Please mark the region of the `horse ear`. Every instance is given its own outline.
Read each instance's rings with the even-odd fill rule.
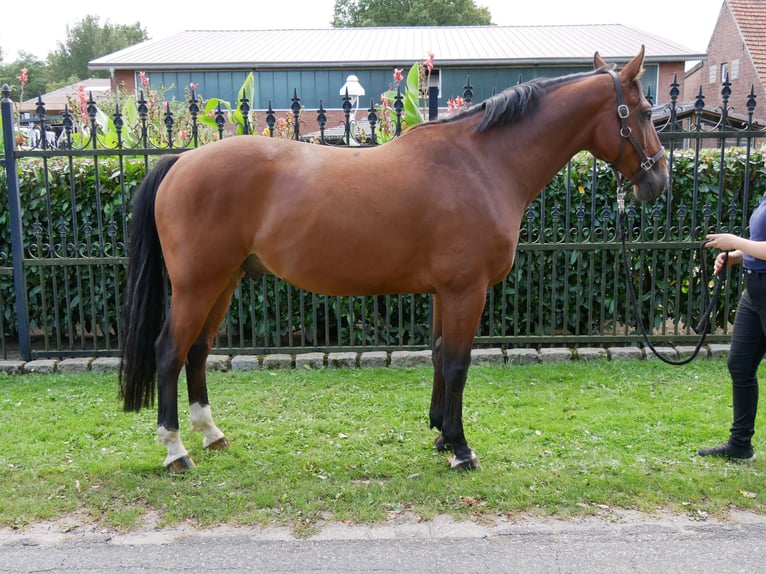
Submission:
[[[598,51],[594,53],[594,69],[599,69],[607,65],[603,58],[600,55]]]
[[[622,70],[622,74],[631,80],[639,78],[643,70],[643,66],[645,51],[645,46],[642,44],[640,51]]]

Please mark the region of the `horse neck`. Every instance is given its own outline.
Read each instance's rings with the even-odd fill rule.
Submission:
[[[525,189],[527,204],[533,200],[540,191],[567,163],[578,152],[586,150],[599,157],[603,156],[598,149],[596,129],[603,121],[603,113],[610,113],[609,98],[614,98],[613,91],[597,88],[596,82],[604,77],[595,76],[580,81],[553,87],[544,95],[537,112],[521,119],[518,123],[490,129],[486,132],[482,146],[485,156],[497,158],[496,164],[506,180],[511,182],[515,189]],[[617,137],[619,126],[615,119],[615,137]]]

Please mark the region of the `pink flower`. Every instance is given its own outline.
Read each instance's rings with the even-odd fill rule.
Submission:
[[[87,112],[88,102],[88,98],[83,84],[81,82],[78,86],[78,94],[80,111],[80,115],[83,123],[87,123],[89,120]]]
[[[393,76],[394,80],[398,86],[403,80],[403,68],[395,68]]]
[[[191,90],[195,92],[196,92],[197,88],[197,84],[192,82],[189,85]]]
[[[141,84],[144,88],[148,88],[150,84],[150,77],[146,76],[145,72],[141,71],[139,74]]]
[[[21,73],[17,78],[21,85],[22,90],[28,82],[28,68],[24,67],[20,69]]]
[[[20,83],[20,99],[23,100],[24,94],[24,90],[25,86],[28,82],[28,68],[24,67],[20,69],[21,73],[17,78]]]
[[[435,55],[430,51],[428,52],[428,56],[427,58],[423,60],[422,64],[426,67],[429,73],[431,73],[433,69],[434,65],[434,61]]]

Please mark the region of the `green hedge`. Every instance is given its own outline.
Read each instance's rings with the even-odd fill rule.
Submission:
[[[27,267],[32,331],[47,334],[53,347],[78,347],[94,336],[107,339],[106,347],[116,350],[124,275],[126,206],[144,174],[145,159],[91,158],[25,158],[19,162],[26,258],[40,259]],[[618,323],[627,303],[614,230],[615,184],[611,169],[599,161],[594,168],[589,154],[580,154],[554,178],[525,214],[516,262],[509,279],[492,289],[479,333],[488,336],[512,336],[562,333],[592,334]],[[701,292],[691,278],[699,264],[688,249],[656,247],[667,242],[699,243],[707,232],[719,229],[740,233],[748,215],[766,191],[766,174],[759,154],[750,155],[748,186],[744,180],[746,158],[743,149],[732,148],[722,158],[717,150],[703,150],[697,165],[694,154],[684,150],[673,155],[673,196],[630,209],[631,259],[643,309],[655,328],[668,319],[691,323]],[[339,343],[346,345],[428,345],[430,304],[427,296],[371,297],[314,297],[271,278],[256,283],[246,280],[236,294],[218,346],[320,346]],[[0,198],[0,252],[10,267],[7,197],[4,192]],[[0,294],[7,303],[14,301],[11,276],[0,275]],[[4,308],[5,335],[15,335],[15,309],[11,305]],[[743,211],[744,189],[749,189],[748,208]]]
[[[117,311],[115,298],[124,280],[124,265],[113,263],[125,255],[126,204],[145,173],[143,160],[120,161],[114,158],[83,159],[67,158],[26,158],[19,161],[19,182],[22,206],[22,221],[25,257],[33,261],[26,267],[31,329],[36,333],[65,333],[64,337],[84,337],[95,332],[116,334]],[[7,202],[7,193],[0,196],[0,251],[11,254]],[[5,307],[4,312],[6,329],[13,333],[16,323],[14,307]],[[3,276],[1,289],[7,301],[14,301],[11,278]],[[99,258],[111,258],[111,264],[93,264]]]
[[[484,334],[539,335],[613,335],[621,327],[636,322],[629,305],[622,259],[615,227],[615,183],[610,167],[599,161],[594,168],[589,155],[580,155],[547,186],[544,193],[529,207],[530,215],[522,226],[521,242],[510,280],[494,288],[494,301],[513,301],[505,316],[508,327],[502,330],[498,319],[482,328]],[[631,280],[640,299],[642,321],[650,328],[662,330],[669,323],[688,332],[699,322],[707,286],[701,283],[703,263],[710,273],[714,254],[707,252],[702,262],[698,246],[708,232],[723,231],[742,233],[750,213],[766,191],[766,173],[759,153],[747,157],[744,149],[732,148],[722,158],[718,150],[703,150],[698,160],[692,151],[677,151],[673,158],[672,194],[643,205],[633,203],[628,206],[628,244],[632,273]],[[730,281],[719,305],[718,323],[733,318],[732,292],[738,292],[739,283]],[[743,206],[746,190],[748,207]],[[749,179],[747,186],[744,178],[747,170]]]

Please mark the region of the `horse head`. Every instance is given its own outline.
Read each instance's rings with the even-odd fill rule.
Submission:
[[[606,63],[597,51],[594,56],[594,67],[610,76],[616,103],[616,108],[610,108],[606,113],[607,120],[600,124],[600,133],[596,136],[599,143],[597,157],[610,163],[617,174],[621,185],[632,186],[636,197],[642,201],[655,199],[666,190],[669,177],[668,165],[663,148],[652,121],[652,104],[644,97],[640,79],[643,69],[645,51],[643,45],[640,51],[629,63],[619,70],[615,70]]]

